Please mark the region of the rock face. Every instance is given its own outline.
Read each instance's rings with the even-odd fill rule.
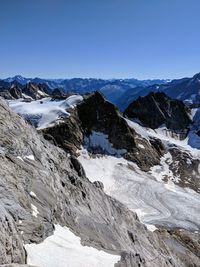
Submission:
[[[10,89],[9,92],[14,99],[17,99],[22,98],[22,89],[18,86],[14,84],[13,84]]]
[[[57,89],[54,89],[51,93],[52,100],[61,100],[65,99],[71,95],[73,94],[69,92],[67,92],[67,93],[62,90],[64,89],[60,88],[55,88]]]
[[[175,183],[183,188],[190,188],[198,193],[200,193],[200,174],[199,170],[200,162],[199,157],[195,157],[191,155],[192,154],[187,152],[189,151],[182,151],[178,148],[174,147],[168,149],[169,153],[171,154],[172,158],[171,162],[169,164],[169,170],[173,172],[173,177],[177,177]],[[168,179],[166,176],[165,180],[167,183]]]
[[[30,82],[24,85],[21,84],[15,81],[10,84],[6,84],[5,87],[0,88],[0,96],[4,97],[5,99],[9,99],[9,100],[22,98],[26,99],[28,98],[31,100],[35,100],[40,99],[49,95],[51,92],[47,85],[45,84],[40,84],[30,83]]]
[[[67,152],[69,152],[76,155],[76,151],[81,148],[81,143],[82,145],[84,137],[81,126],[81,123],[77,113],[76,109],[71,112],[71,113],[69,117],[65,119],[65,121],[54,126],[49,128],[43,129],[42,132],[45,138],[45,139],[49,140],[58,146],[62,148]]]
[[[136,214],[131,212],[123,205],[105,194],[99,184],[89,182],[76,159],[68,155],[61,149],[53,145],[38,134],[34,128],[25,122],[22,118],[10,111],[5,102],[0,99],[0,191],[0,227],[1,231],[0,246],[0,264],[26,264],[26,253],[23,247],[23,243],[40,242],[53,232],[55,223],[68,226],[72,231],[81,237],[82,243],[117,254],[121,254],[121,261],[115,266],[120,267],[156,267],[160,266],[167,267],[179,267],[200,266],[200,260],[198,250],[197,236],[192,236],[187,232],[179,238],[179,234],[151,233],[139,221]],[[191,243],[186,244],[187,238]]]
[[[153,93],[153,92],[148,95],[144,97],[140,97],[136,100],[131,103],[124,112],[124,115],[128,117],[133,119],[137,119],[146,127],[150,128],[155,129],[165,124],[167,128],[171,130],[179,133],[180,131],[183,135],[187,134],[188,129],[191,122],[190,115],[190,109],[181,101],[172,99],[163,93],[161,92]]]
[[[10,94],[9,90],[4,90],[0,92],[0,97],[4,97],[2,98],[9,100],[14,100],[14,97]]]
[[[199,90],[200,92],[200,73],[196,73],[192,78],[185,78],[178,80],[173,80],[171,83],[167,84],[159,89],[160,91],[160,89],[165,91],[167,95],[171,96],[170,97],[179,99],[183,101],[185,101],[193,105],[199,105],[200,101]]]
[[[156,139],[152,139],[152,143],[148,142],[139,135],[130,127],[114,105],[104,99],[102,95],[98,92],[96,92],[86,96],[83,102],[79,104],[75,110],[71,112],[71,115],[64,122],[49,128],[43,130],[45,138],[50,138],[51,135],[57,144],[68,152],[74,152],[82,147],[80,146],[85,144],[85,139],[92,137],[93,133],[99,133],[105,135],[109,142],[117,152],[121,154],[126,158],[136,163],[144,170],[148,170],[152,166],[159,163],[160,157],[164,151],[162,149],[162,145],[159,145]],[[98,151],[97,147],[92,147],[91,151]],[[141,146],[145,148],[146,154],[141,150]],[[92,144],[87,142],[87,146]]]
[[[38,85],[33,83],[28,83],[28,85],[27,83],[23,89],[23,93],[28,96],[35,100],[40,99],[48,95],[44,92],[44,89],[42,85]],[[46,86],[45,87],[46,89]]]
[[[131,147],[136,147],[135,138],[136,134],[134,130],[130,128],[124,119],[119,113],[116,107],[112,104],[104,99],[100,93],[96,92],[96,93],[90,95],[86,98],[84,102],[80,104],[77,108],[82,127],[86,135],[90,135],[92,131],[101,132],[107,135],[110,141],[116,149],[128,149]]]

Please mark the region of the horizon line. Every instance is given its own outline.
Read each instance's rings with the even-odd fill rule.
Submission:
[[[49,78],[51,77],[41,77],[37,76],[27,77],[29,76],[19,74],[11,76],[5,76],[0,78],[0,80],[4,80],[11,79],[19,77],[26,79],[33,79],[50,80],[63,80],[80,79],[90,79],[107,80],[130,80],[132,79],[140,81],[143,80],[168,80],[172,81],[173,80],[186,78],[190,78],[199,73],[196,73],[192,76],[182,76],[175,78],[160,78],[156,77],[150,78],[140,78],[130,77],[126,77],[114,78],[116,77],[108,78],[99,77],[81,76],[63,77]]]

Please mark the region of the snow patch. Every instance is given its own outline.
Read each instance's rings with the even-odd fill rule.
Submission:
[[[150,173],[155,177],[157,181],[162,181],[166,176],[169,179],[178,181],[178,179],[177,177],[175,178],[172,171],[171,171],[169,167],[172,162],[172,157],[170,153],[168,151],[160,160],[160,165],[156,165],[151,168]]]
[[[34,155],[27,155],[29,156],[24,156],[24,159],[28,159],[34,161],[35,159]]]
[[[128,119],[126,119],[128,125],[132,128],[140,135],[148,141],[152,138],[156,138],[161,140],[163,144],[167,147],[171,147],[175,146],[179,148],[180,150],[191,153],[191,155],[195,158],[199,158],[200,156],[200,149],[199,151],[200,145],[200,138],[198,135],[197,136],[193,130],[190,131],[188,135],[184,140],[180,140],[179,136],[178,135],[173,133],[168,129],[164,126],[160,127],[159,128],[154,130],[149,128],[143,127],[137,123]],[[199,120],[199,128],[200,126],[200,119]],[[200,113],[200,108],[199,110],[199,115]],[[196,114],[195,117],[197,116]],[[200,118],[200,114],[199,117]]]
[[[92,131],[92,132],[89,136],[84,138],[84,146],[88,149],[99,150],[99,148],[101,149],[101,153],[104,154],[115,155],[115,156],[119,157],[127,152],[126,149],[116,149],[114,148],[112,143],[110,143],[108,139],[108,135],[106,135],[100,132]]]
[[[32,102],[33,98],[23,93],[22,94],[23,98],[26,99],[30,99]]]
[[[35,193],[32,191],[30,192],[30,196],[31,196],[35,198],[37,197]]]
[[[53,235],[45,239],[42,243],[38,244],[28,244],[24,246],[27,252],[27,264],[36,266],[41,267],[78,267],[84,266],[85,267],[111,267],[120,260],[120,255],[113,255],[96,249],[92,247],[84,246],[80,243],[80,238],[73,233],[70,229],[66,227],[62,227],[58,225],[55,225],[55,230]]]
[[[38,217],[37,216],[39,213],[37,207],[35,205],[31,204],[32,214],[34,217]]]
[[[104,186],[104,191],[109,194],[111,192],[116,189],[115,188],[115,179],[113,178],[113,174],[115,170],[116,165],[125,163],[125,160],[122,158],[118,158],[108,155],[102,156],[98,156],[94,158],[91,159],[86,149],[82,149],[81,154],[82,155],[78,158],[84,167],[85,170],[88,178],[89,178],[91,182],[99,181],[103,182]],[[93,164],[93,166],[90,165]]]
[[[32,123],[36,125],[38,129],[43,129],[52,126],[57,120],[61,119],[61,121],[64,117],[68,117],[70,115],[66,110],[70,108],[74,108],[77,104],[83,100],[83,97],[79,95],[73,95],[62,101],[51,101],[51,98],[49,97],[44,98],[39,100],[28,102],[24,102],[23,99],[14,100],[10,100],[9,103],[10,108],[15,112],[30,120]]]
[[[16,157],[22,161],[24,161],[22,157],[20,156],[18,156]]]
[[[144,145],[140,144],[138,144],[138,147],[142,149],[145,149]]]
[[[155,225],[150,224],[146,224],[148,230],[152,232],[153,232],[158,229]]]
[[[191,119],[194,120],[194,116],[195,117],[198,110],[198,108],[195,108],[191,110]]]

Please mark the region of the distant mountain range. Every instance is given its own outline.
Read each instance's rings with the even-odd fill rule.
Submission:
[[[75,93],[82,94],[89,93],[93,91],[100,91],[108,100],[117,105],[120,110],[124,111],[127,106],[134,100],[135,100],[140,96],[144,96],[151,92],[157,92],[159,91],[164,92],[170,97],[182,100],[186,103],[199,106],[200,102],[200,72],[191,78],[185,78],[173,80],[163,80],[159,79],[151,80],[125,79],[113,79],[107,80],[103,79],[87,78],[58,79],[25,78],[19,75],[12,77],[0,80],[0,93],[4,92],[5,96],[5,91],[9,91],[13,84],[21,89],[23,94],[24,87],[27,87],[27,84],[32,84],[33,87],[38,86],[43,89],[44,93],[51,94],[56,89],[61,91],[65,93]],[[9,95],[6,96],[9,98]]]
[[[169,96],[175,99],[177,99],[181,100],[190,105],[197,106],[199,106],[200,102],[200,73],[197,73],[199,74],[195,74],[192,78],[185,78],[173,80],[169,82],[166,82],[162,84],[156,84],[148,86],[139,86],[134,88],[134,90],[130,89],[125,92],[124,94],[119,97],[115,104],[122,110],[124,110],[132,101],[137,99],[140,96],[145,96],[151,92],[164,92]]]
[[[164,84],[170,80],[158,80],[160,79],[152,80],[148,80],[126,79],[113,79],[109,80],[90,78],[84,78],[62,79],[52,79],[30,78],[26,78],[19,75],[16,76],[7,78],[0,81],[0,89],[1,91],[9,88],[13,83],[19,85],[26,86],[26,84],[30,83],[38,85],[44,84],[49,87],[49,91],[52,91],[57,88],[61,89],[65,92],[71,92],[76,93],[83,94],[94,91],[99,91],[104,94],[105,97],[115,104],[118,99],[121,96],[128,90],[140,86],[144,87],[151,86],[155,84]]]
[[[155,84],[161,84],[165,83],[171,80],[161,79],[154,79],[140,80],[132,78],[130,79],[105,79],[87,78],[83,78],[61,79],[45,79],[36,77],[34,78],[26,78],[20,75],[15,75],[17,76],[6,78],[7,79],[2,79],[3,81],[8,83],[17,82],[23,85],[24,85],[30,82],[38,84],[46,83],[51,89],[54,89],[58,87],[68,90],[68,89],[79,90],[81,86],[82,87],[89,89],[91,85],[92,86],[96,87],[109,84],[126,84],[129,86],[138,86],[140,85],[145,86],[149,86]]]

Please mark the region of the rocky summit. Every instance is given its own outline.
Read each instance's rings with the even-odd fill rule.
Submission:
[[[6,99],[12,100],[13,99],[20,99],[20,98],[28,101],[40,99],[44,97],[47,97],[49,93],[50,93],[49,88],[46,84],[39,84],[28,82],[27,84],[23,85],[16,81],[11,82],[13,83],[3,84],[0,88],[0,96],[1,96]]]
[[[163,153],[162,146],[155,138],[152,138],[150,143],[139,135],[135,130],[131,128],[113,104],[105,100],[105,98],[98,92],[96,92],[85,96],[84,101],[77,105],[77,108],[72,111],[71,116],[67,118],[61,123],[52,127],[44,129],[43,131],[45,138],[49,139],[51,137],[56,143],[67,151],[75,152],[76,150],[81,148],[81,145],[87,145],[89,150],[95,153],[102,149],[101,142],[98,138],[98,133],[103,134],[102,138],[106,137],[111,144],[112,142],[112,151],[107,147],[103,147],[104,153],[118,155],[124,155],[124,157],[138,164],[142,169],[147,170],[152,166],[159,163],[160,155]],[[140,148],[143,145],[148,152],[144,154]],[[90,140],[95,138],[98,140],[94,143]]]
[[[175,132],[187,133],[191,122],[190,114],[191,115],[190,109],[182,102],[178,100],[172,99],[162,92],[153,93],[153,92],[148,94],[148,95],[144,97],[140,97],[136,100],[131,103],[124,112],[124,115],[128,117],[128,118],[137,119],[146,127],[150,128],[155,129],[165,124],[167,128]]]

